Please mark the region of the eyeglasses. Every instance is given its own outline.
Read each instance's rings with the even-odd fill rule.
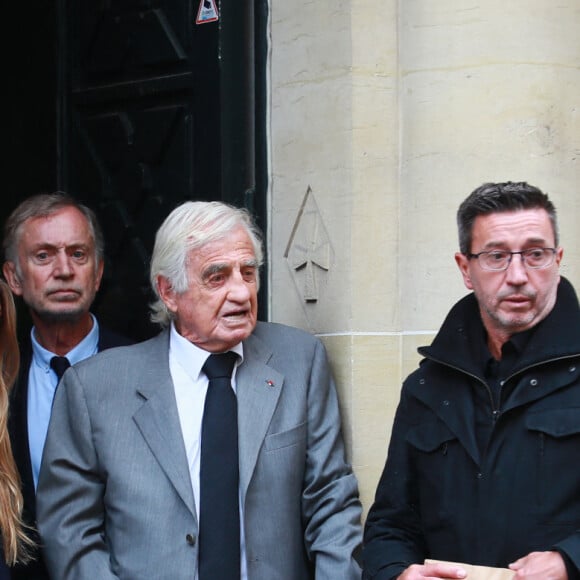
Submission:
[[[556,248],[531,248],[526,250],[514,252],[503,250],[484,251],[475,254],[471,253],[465,255],[469,259],[476,258],[481,268],[490,271],[505,271],[509,266],[514,255],[520,255],[524,265],[528,268],[533,269],[543,269],[553,265],[555,258]]]

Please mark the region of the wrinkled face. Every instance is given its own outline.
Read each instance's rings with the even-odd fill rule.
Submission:
[[[41,320],[54,320],[73,321],[87,314],[99,287],[103,269],[103,263],[96,264],[94,240],[91,235],[89,225],[83,214],[74,207],[66,207],[49,216],[29,219],[22,226],[18,250],[19,272],[13,262],[5,262],[4,273],[14,294],[21,296],[32,312],[33,318],[37,317]]]
[[[168,310],[174,314],[175,325],[178,332],[192,343],[210,352],[222,352],[234,346],[249,336],[256,325],[257,315],[258,268],[252,243],[246,231],[241,227],[234,230],[225,238],[211,242],[190,253],[187,266],[189,287],[184,293],[176,293],[165,278],[160,275],[158,282],[159,293]]]
[[[559,266],[563,253],[563,249],[558,247],[553,265],[543,269],[529,269],[524,265],[520,255],[514,255],[506,271],[484,271],[476,259],[469,259],[463,254],[456,254],[456,261],[463,276],[466,287],[473,290],[478,301],[484,325],[489,334],[507,339],[515,333],[526,330],[534,326],[549,314],[555,304],[557,288],[559,281]],[[546,211],[542,209],[531,209],[508,212],[501,212],[477,217],[474,221],[471,252],[475,254],[483,251],[496,250],[519,251],[534,248],[554,248],[555,238],[550,219]]]

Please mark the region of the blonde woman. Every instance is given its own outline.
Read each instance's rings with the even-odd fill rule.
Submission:
[[[16,338],[15,307],[11,292],[4,281],[0,279],[0,540],[0,580],[6,580],[10,578],[8,566],[27,559],[27,548],[31,542],[24,532],[20,515],[22,508],[22,498],[18,473],[13,459],[7,427],[9,392],[17,376],[19,363],[19,352]]]

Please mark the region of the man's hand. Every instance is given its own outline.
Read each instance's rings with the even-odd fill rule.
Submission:
[[[558,552],[552,551],[544,552],[533,552],[519,559],[515,562],[510,564],[509,568],[516,572],[513,580],[568,580],[565,564],[562,557]]]
[[[431,563],[423,565],[415,564],[406,569],[401,575],[399,575],[397,580],[420,580],[443,579],[462,579],[467,577],[466,571],[462,568],[452,564],[438,563]]]

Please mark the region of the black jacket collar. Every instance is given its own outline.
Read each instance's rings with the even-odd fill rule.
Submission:
[[[566,278],[561,277],[558,288],[555,306],[545,319],[539,323],[529,338],[524,353],[518,360],[514,373],[547,361],[580,355],[580,308],[575,290]],[[473,292],[456,303],[449,313],[430,347],[420,347],[419,352],[425,357],[456,368],[477,377],[481,377],[480,358],[478,352],[481,334],[484,332],[477,302]]]

